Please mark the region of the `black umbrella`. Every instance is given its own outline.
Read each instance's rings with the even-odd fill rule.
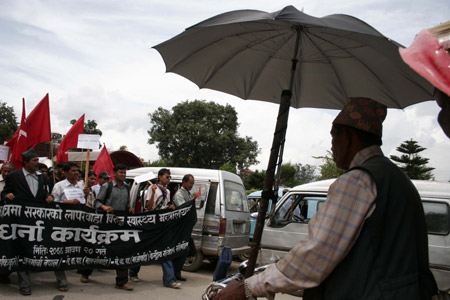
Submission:
[[[154,47],[162,56],[166,65],[166,71],[176,73],[189,79],[200,87],[222,91],[242,98],[272,102],[280,104],[278,116],[253,242],[253,249],[249,262],[247,276],[251,275],[255,264],[269,198],[273,199],[274,176],[276,167],[280,168],[290,106],[297,108],[308,107],[341,109],[347,97],[366,97],[374,99],[392,108],[403,108],[409,105],[432,99],[433,87],[425,80],[408,67],[400,57],[398,50],[399,44],[389,39],[361,20],[347,15],[331,15],[320,18],[310,16],[289,5],[282,10],[272,13],[253,10],[241,10],[221,14],[194,25],[175,37]]]

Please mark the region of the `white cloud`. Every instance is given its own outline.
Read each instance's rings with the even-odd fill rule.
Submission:
[[[414,35],[422,29],[447,20],[450,12],[447,0],[426,1],[422,0],[402,1],[349,0],[337,2],[328,0],[312,1],[254,1],[226,1],[196,0],[187,2],[170,0],[96,1],[43,0],[39,1],[5,0],[0,2],[0,99],[13,106],[17,115],[21,114],[21,98],[26,97],[28,113],[48,91],[50,97],[53,131],[64,133],[70,128],[69,121],[85,113],[87,119],[95,119],[104,134],[102,140],[112,150],[126,144],[131,151],[148,161],[158,159],[155,145],[147,145],[149,122],[147,114],[160,106],[169,109],[183,100],[204,99],[234,106],[238,112],[241,136],[252,136],[262,148],[258,169],[266,168],[278,109],[274,104],[252,101],[246,101],[218,92],[198,89],[194,84],[178,75],[165,74],[165,66],[159,54],[152,47],[180,33],[186,28],[217,14],[236,9],[254,9],[272,12],[291,4],[309,14],[319,17],[337,13],[350,14],[362,19],[384,34],[407,46],[412,42]],[[435,120],[438,110],[434,102],[429,102],[408,108],[404,111],[390,111],[385,123],[384,152],[390,155],[403,140],[414,138],[427,149],[424,155],[430,158],[430,165],[436,168],[436,178],[443,180],[450,179],[450,164],[442,154],[448,152],[450,143],[442,133]],[[336,112],[327,110],[302,109],[298,110],[291,109],[285,151],[285,162],[320,164],[311,156],[324,155],[330,147],[329,129]]]

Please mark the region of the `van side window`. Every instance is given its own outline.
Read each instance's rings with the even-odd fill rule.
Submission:
[[[243,186],[234,182],[228,181],[224,181],[225,195],[225,206],[226,210],[231,211],[239,211],[248,212],[249,209],[246,192]]]
[[[217,194],[218,183],[216,182],[212,182],[209,189],[208,198],[206,202],[205,214],[209,214],[214,215],[215,213],[216,198]]]
[[[324,196],[304,196],[300,194],[292,194],[283,202],[276,212],[272,222],[271,226],[276,227],[281,227],[286,225],[290,223],[308,223],[310,219],[314,216],[319,208],[324,202],[327,198]]]
[[[449,208],[447,204],[443,203],[427,201],[423,201],[423,204],[426,222],[428,234],[444,235],[447,235],[449,232]]]

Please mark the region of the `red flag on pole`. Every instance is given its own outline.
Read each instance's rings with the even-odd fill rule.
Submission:
[[[58,148],[57,153],[57,158],[56,162],[64,161],[68,161],[68,149],[71,148],[75,148],[77,147],[78,139],[78,135],[84,133],[84,121],[85,115],[83,114],[73,125],[69,131],[67,132]]]
[[[26,119],[27,127],[27,132],[28,136],[27,141],[28,141],[27,146],[32,146],[38,144],[42,142],[51,141],[50,111],[49,110],[49,97],[47,92],[45,97],[40,101]]]
[[[113,175],[113,170],[114,166],[105,145],[104,145],[96,161],[93,166],[92,170],[98,175],[100,172],[105,171],[111,176],[112,179]],[[98,181],[98,177],[96,181],[97,183]]]
[[[27,126],[25,110],[25,101],[23,98],[23,105],[21,121],[20,126],[16,133],[11,140],[15,139],[11,152],[11,156],[10,161],[11,162],[15,165],[16,169],[18,169],[22,168],[22,158],[21,153],[26,151],[27,149]]]

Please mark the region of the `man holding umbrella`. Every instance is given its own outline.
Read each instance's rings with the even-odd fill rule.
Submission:
[[[333,122],[331,131],[333,156],[337,166],[347,171],[330,186],[325,204],[310,221],[308,238],[302,241],[277,263],[268,267],[266,271],[246,279],[244,283],[233,282],[218,294],[217,299],[251,299],[258,296],[264,296],[272,300],[276,292],[293,292],[297,290],[304,290],[303,300],[318,299],[429,299],[437,293],[437,286],[428,265],[428,245],[425,219],[420,197],[414,186],[404,173],[381,152],[382,123],[387,113],[386,106],[367,98],[348,98],[344,107]]]

